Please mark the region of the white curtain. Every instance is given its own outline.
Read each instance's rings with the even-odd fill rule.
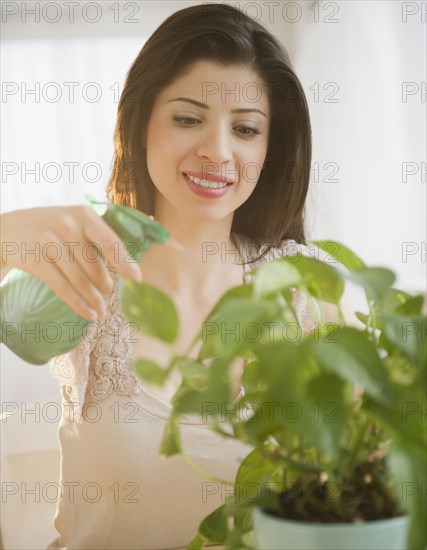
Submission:
[[[143,45],[145,38],[123,36],[92,40],[88,37],[78,37],[74,39],[8,40],[2,44],[3,66],[3,160],[2,211],[41,205],[85,203],[84,193],[101,196],[109,176],[113,147],[113,133],[118,102],[118,93],[122,88],[127,70]]]
[[[102,199],[109,175],[113,149],[113,135],[117,106],[117,91],[122,88],[126,73],[144,43],[145,37],[100,37],[95,40],[79,36],[74,39],[31,39],[5,40],[2,45],[2,177],[1,200],[2,212],[38,206],[86,203],[85,192]],[[47,366],[37,367],[28,364],[18,358],[5,346],[1,344],[1,398],[3,410],[7,410],[7,403],[19,403],[45,399],[59,393],[58,382],[51,377]],[[70,102],[72,86],[74,82],[74,101]],[[59,97],[58,90],[63,94],[60,100],[53,102],[48,101]],[[29,90],[41,90],[38,95],[31,94]]]

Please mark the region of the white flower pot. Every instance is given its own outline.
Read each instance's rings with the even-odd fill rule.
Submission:
[[[370,521],[365,523],[351,524],[338,523],[334,524],[312,523],[299,522],[279,518],[266,513],[259,508],[254,508],[254,522],[255,540],[257,550],[377,550],[381,549],[392,550],[407,550],[407,537],[410,519],[406,516],[384,520]]]

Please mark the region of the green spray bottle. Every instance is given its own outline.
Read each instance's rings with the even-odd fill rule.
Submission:
[[[44,364],[54,357],[68,352],[82,340],[89,324],[94,322],[83,318],[62,301],[58,295],[45,283],[37,277],[15,267],[7,274],[0,288],[0,340],[17,355],[27,362],[38,365]],[[139,261],[142,256],[150,247],[153,242],[164,243],[170,236],[160,223],[140,211],[125,205],[102,203],[86,195],[95,210],[123,241],[129,254],[135,261]],[[119,277],[119,290],[123,284]]]

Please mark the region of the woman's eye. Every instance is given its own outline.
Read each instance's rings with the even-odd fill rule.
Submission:
[[[192,127],[202,122],[198,119],[190,116],[183,116],[175,115],[172,120],[178,125],[184,127]],[[259,133],[261,132],[254,128],[243,126],[238,126],[234,128],[240,136],[245,137],[250,137],[261,134]]]
[[[179,125],[186,126],[191,126],[195,123],[199,122],[198,119],[192,117],[184,116],[174,116],[173,118],[174,122],[178,123]]]
[[[259,135],[260,133],[257,129],[243,126],[239,126],[238,129],[240,134],[246,137],[254,136],[255,135]]]

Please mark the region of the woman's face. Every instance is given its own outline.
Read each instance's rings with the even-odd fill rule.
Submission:
[[[150,176],[156,188],[156,214],[174,211],[191,219],[218,220],[233,215],[234,211],[248,199],[256,186],[267,152],[270,121],[270,112],[267,89],[256,74],[243,65],[224,67],[212,61],[202,60],[195,63],[187,74],[178,78],[157,96],[148,125],[146,140],[143,144],[147,149],[147,163]]]

